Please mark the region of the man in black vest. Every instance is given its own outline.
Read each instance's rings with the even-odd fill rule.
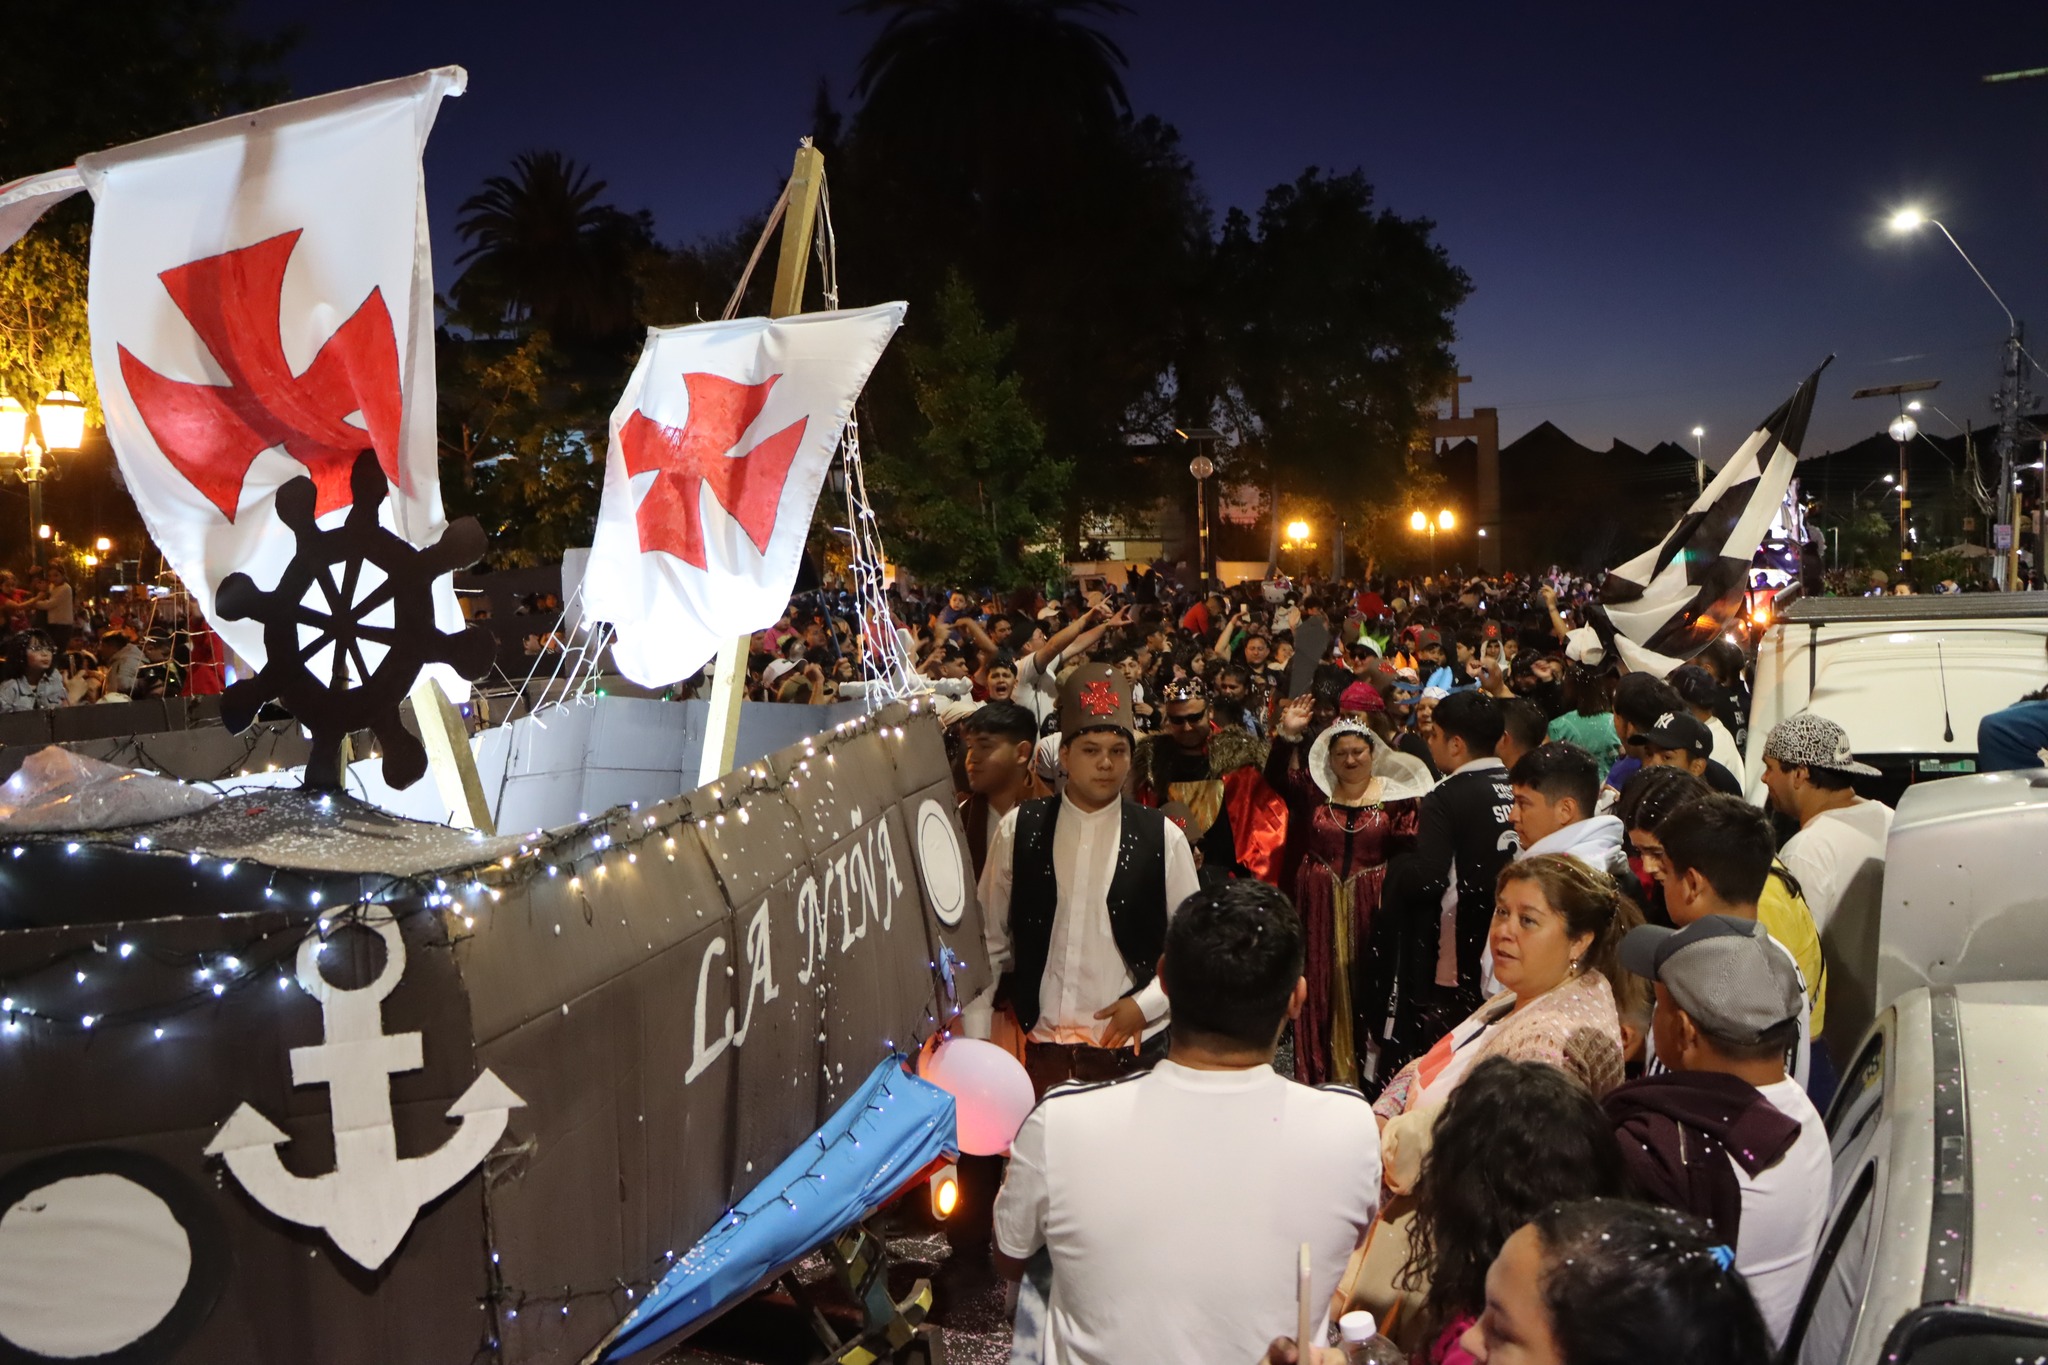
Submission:
[[[990,845],[980,891],[991,964],[1000,976],[994,1003],[1013,1010],[1026,1042],[1026,1063],[1039,1094],[1064,1081],[1107,1079],[1139,1068],[1141,1041],[1163,1041],[1168,1005],[1155,977],[1170,914],[1199,884],[1186,836],[1159,813],[1124,796],[1132,761],[1133,722],[1127,686],[1111,666],[1090,664],[1071,670],[1060,687],[1061,759],[1067,777],[1063,795],[1023,802],[1003,818]]]

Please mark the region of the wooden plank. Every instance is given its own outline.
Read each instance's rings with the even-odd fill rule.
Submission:
[[[806,140],[795,155],[769,312],[770,317],[784,317],[800,312],[824,175],[823,154]],[[719,651],[709,697],[710,708],[699,767],[699,785],[708,785],[733,769],[751,636],[742,636]]]

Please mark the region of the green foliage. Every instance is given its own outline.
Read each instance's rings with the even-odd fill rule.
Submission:
[[[476,515],[490,539],[489,562],[499,567],[522,567],[559,562],[566,548],[591,544],[603,475],[608,412],[623,374],[609,388],[563,379],[564,362],[542,330],[516,341],[456,339],[443,335],[438,346],[443,497],[451,516]]]
[[[1269,191],[1255,221],[1237,210],[1227,217],[1218,251],[1219,309],[1239,426],[1250,436],[1239,452],[1242,470],[1285,491],[1312,490],[1342,505],[1381,493],[1410,475],[1408,456],[1423,440],[1428,420],[1455,373],[1453,313],[1471,291],[1471,281],[1433,240],[1433,223],[1373,210],[1374,191],[1357,170],[1341,176],[1314,169]]]
[[[87,402],[90,422],[102,422],[98,390],[94,380],[87,323],[87,228],[83,222],[67,221],[36,230],[0,257],[0,389],[32,409],[40,398],[64,382]]]
[[[956,276],[943,286],[933,310],[933,342],[906,348],[916,405],[927,426],[912,452],[869,451],[872,483],[885,504],[884,538],[892,556],[927,581],[1010,587],[1047,580],[1059,569],[1056,558],[1024,548],[1043,539],[1057,518],[1073,472],[1071,462],[1043,454],[1044,433],[1023,396],[1021,379],[1008,365],[1014,329],[988,327],[969,287]]]

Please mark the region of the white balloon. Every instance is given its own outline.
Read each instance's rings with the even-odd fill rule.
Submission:
[[[921,1069],[924,1079],[955,1097],[959,1149],[967,1155],[990,1156],[1006,1153],[1037,1099],[1024,1066],[1010,1052],[983,1040],[957,1037],[943,1043],[928,1055]]]

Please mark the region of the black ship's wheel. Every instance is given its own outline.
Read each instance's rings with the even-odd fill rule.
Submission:
[[[324,531],[315,522],[315,483],[305,476],[288,481],[275,495],[276,514],[295,534],[298,548],[273,589],[266,592],[244,573],[232,573],[217,586],[216,613],[225,620],[252,619],[263,623],[266,663],[255,675],[228,688],[222,700],[222,719],[232,732],[247,729],[263,704],[274,699],[290,711],[313,738],[305,776],[307,788],[338,790],[344,785],[339,752],[349,732],[372,729],[383,749],[383,779],[394,788],[408,787],[426,772],[425,746],[401,723],[399,706],[426,664],[444,661],[468,679],[488,671],[496,648],[489,632],[474,627],[449,635],[435,625],[432,586],[436,579],[476,561],[486,544],[474,518],[453,522],[435,545],[419,550],[379,524],[378,511],[390,488],[373,451],[360,452],[351,474],[352,508],[340,526]]]

